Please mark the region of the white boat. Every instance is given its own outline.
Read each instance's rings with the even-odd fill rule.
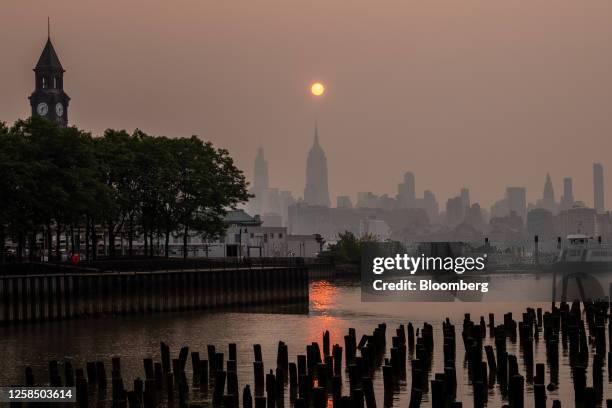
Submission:
[[[603,299],[612,289],[611,281],[612,269],[612,247],[601,243],[601,240],[582,234],[572,234],[567,236],[561,248],[556,262],[550,265],[550,270],[553,274],[553,302],[555,300],[558,292],[561,296],[560,301],[576,299]]]
[[[591,237],[581,234],[572,234],[567,236],[565,244],[561,249],[557,261],[560,262],[612,262],[612,247],[595,240]]]
[[[606,244],[602,244],[600,240],[583,234],[569,234],[561,247],[556,262],[552,265],[553,269],[563,272],[576,272],[581,273],[604,272],[612,272],[612,247]]]

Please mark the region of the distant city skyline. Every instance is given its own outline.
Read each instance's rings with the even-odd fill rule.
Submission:
[[[70,99],[63,91],[63,75],[65,71],[52,44],[48,25],[48,37],[42,52],[34,69],[35,75],[35,90],[29,98],[33,115],[42,116],[57,122],[61,126],[67,126],[67,106]],[[584,206],[584,201],[576,200],[573,194],[573,181],[571,177],[563,178],[563,192],[559,203],[555,202],[553,185],[550,173],[547,173],[542,197],[533,203],[527,201],[527,191],[525,187],[512,186],[506,187],[506,195],[491,206],[491,217],[502,216],[514,212],[526,223],[528,209],[542,208],[555,213],[560,210],[567,210],[577,204]],[[267,218],[266,223],[280,226],[287,223],[289,205],[295,203],[295,198],[291,192],[284,190],[279,192],[278,188],[270,188],[268,163],[264,157],[264,147],[259,147],[254,163],[254,172],[251,190],[253,197],[247,207],[252,212]],[[438,220],[439,206],[433,193],[429,190],[424,190],[424,199],[416,199],[416,179],[414,173],[409,171],[404,174],[403,181],[397,186],[397,195],[390,194],[376,195],[369,191],[358,191],[355,207],[408,208],[420,208],[425,210],[431,220]],[[320,143],[318,125],[315,120],[313,144],[309,151],[306,163],[306,175],[303,196],[297,199],[309,205],[332,207],[328,183],[328,166],[325,152]],[[482,219],[482,212],[479,202],[475,203],[477,209],[471,206],[469,188],[462,187],[459,196],[449,198],[446,203],[445,223],[455,226],[470,218]],[[593,207],[597,213],[603,213],[605,209],[604,169],[600,163],[593,163]],[[336,206],[340,208],[352,207],[351,196],[338,196]]]
[[[556,212],[578,205],[582,205],[594,209],[599,213],[607,211],[604,203],[605,189],[604,176],[605,170],[601,163],[593,163],[592,184],[592,203],[586,198],[576,198],[573,193],[573,177],[563,177],[561,188],[562,193],[558,202],[556,200],[554,182],[550,174],[546,173],[545,180],[540,195],[536,195],[533,200],[528,200],[528,188],[521,186],[505,186],[505,195],[488,206],[478,199],[470,200],[470,188],[461,187],[459,197],[452,194],[448,197],[448,201],[458,200],[457,205],[464,209],[468,209],[472,202],[482,206],[486,212],[490,206],[494,217],[496,210],[496,206],[504,205],[502,212],[509,211],[515,211],[525,222],[527,218],[527,210],[534,208],[541,208]],[[319,144],[318,135],[318,128],[315,123],[315,133],[314,142],[309,152],[309,159],[306,163],[306,181],[303,196],[296,192],[285,191],[294,195],[294,199],[302,200],[305,204],[344,208],[353,206],[353,199],[357,208],[362,201],[369,199],[363,194],[375,194],[371,197],[386,197],[397,199],[399,208],[403,207],[414,208],[427,208],[429,204],[424,204],[421,199],[417,199],[417,183],[415,174],[409,170],[404,174],[403,179],[397,186],[396,193],[388,192],[377,194],[371,190],[359,191],[352,194],[336,194],[337,201],[331,201],[327,185],[327,161],[325,153]],[[263,147],[260,147],[254,160],[255,166],[253,185],[254,192],[267,190],[269,181],[268,163],[263,156]],[[436,202],[436,194],[425,186],[422,190],[426,201]],[[462,218],[466,215],[461,213],[458,218]],[[444,197],[439,198],[442,202],[446,201]],[[310,198],[306,197],[310,189]],[[258,208],[258,204],[250,209]],[[323,199],[317,195],[322,194]],[[454,209],[456,204],[451,204]],[[439,212],[436,207],[435,213]]]
[[[31,113],[26,98],[32,91],[33,69],[47,35],[47,17],[51,16],[51,35],[66,72],[65,91],[71,96],[70,123],[97,134],[109,127],[174,136],[198,135],[228,149],[248,178],[253,179],[253,151],[264,145],[271,168],[271,183],[299,194],[303,189],[305,164],[315,117],[324,128],[331,200],[363,191],[392,194],[406,170],[418,175],[417,194],[426,188],[435,193],[440,204],[466,186],[472,195],[485,209],[504,195],[506,186],[525,186],[529,203],[541,198],[541,178],[549,171],[559,194],[563,177],[572,176],[575,196],[592,206],[592,163],[611,168],[612,160],[605,152],[612,151],[609,73],[612,57],[607,40],[612,34],[610,3],[595,1],[584,4],[562,0],[556,6],[534,3],[527,8],[505,3],[469,0],[460,7],[454,2],[433,3],[421,0],[382,7],[371,2],[339,0],[289,4],[279,0],[221,3],[192,2],[168,9],[167,3],[138,0],[114,4],[87,4],[74,0],[43,3],[32,0],[5,0],[0,18],[0,36],[11,40],[0,42],[2,95],[0,102],[0,120],[10,123]],[[308,89],[313,81],[325,82],[326,94],[315,102]],[[612,203],[611,188],[606,186],[604,202]]]

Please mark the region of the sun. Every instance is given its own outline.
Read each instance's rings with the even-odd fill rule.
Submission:
[[[325,91],[325,87],[322,83],[318,82],[316,82],[312,84],[311,89],[311,93],[316,96],[322,96]]]

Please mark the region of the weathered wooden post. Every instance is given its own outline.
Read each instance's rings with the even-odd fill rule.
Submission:
[[[208,387],[209,379],[209,364],[208,360],[200,360],[200,367],[199,371],[200,377],[200,388],[206,391]]]
[[[274,408],[276,400],[276,379],[271,369],[270,371],[266,376],[266,384],[265,386],[266,388],[267,408]]]
[[[107,379],[105,371],[104,363],[100,361],[95,362],[96,372],[96,376],[99,389],[100,390],[105,390],[107,386]]]
[[[289,375],[290,397],[290,401],[294,402],[297,397],[298,391],[298,382],[297,365],[294,363],[290,363],[289,366]]]
[[[254,360],[257,361],[262,361],[262,354],[261,345],[259,344],[255,344],[253,345],[254,353]]]
[[[330,334],[328,330],[326,330],[323,335],[323,352],[324,356],[329,356],[330,354]]]
[[[374,391],[372,378],[368,377],[362,377],[362,383],[363,391],[367,408],[376,408],[376,401]]]
[[[256,396],[255,399],[255,408],[267,408],[266,396]],[[306,408],[305,406],[304,408]]]
[[[288,368],[289,364],[288,347],[283,341],[279,341],[277,351],[277,369],[281,375],[279,379],[277,376],[277,380],[283,383],[287,383],[288,379]]]
[[[584,401],[585,395],[584,395],[586,387],[586,377],[585,368],[581,366],[575,366],[572,368],[575,397],[575,403],[578,405]]]
[[[225,386],[226,378],[226,372],[221,368],[216,371],[215,376],[215,381],[213,395],[213,404],[216,406],[220,406],[223,402],[223,398]]]
[[[340,376],[341,375],[342,367],[342,353],[343,351],[341,346],[337,344],[334,344],[332,351],[334,363],[333,362],[334,368],[334,375]]]
[[[199,385],[201,381],[201,373],[200,375],[201,363],[199,353],[200,352],[192,352],[191,354],[192,366],[193,384],[195,384]]]
[[[256,397],[262,396],[264,392],[264,365],[262,361],[253,362],[254,371],[255,393]]]
[[[229,353],[228,361],[229,360],[237,361],[237,347],[236,343],[230,343],[228,347]]]
[[[88,408],[88,386],[87,381],[84,377],[83,369],[77,369],[76,372],[76,395],[77,403],[80,408]]]

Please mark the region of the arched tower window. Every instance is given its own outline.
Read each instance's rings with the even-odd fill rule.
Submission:
[[[57,83],[57,78],[55,77],[53,77],[53,88],[56,89],[58,88]]]
[[[44,75],[42,78],[42,88],[45,89],[46,87],[46,81]]]

